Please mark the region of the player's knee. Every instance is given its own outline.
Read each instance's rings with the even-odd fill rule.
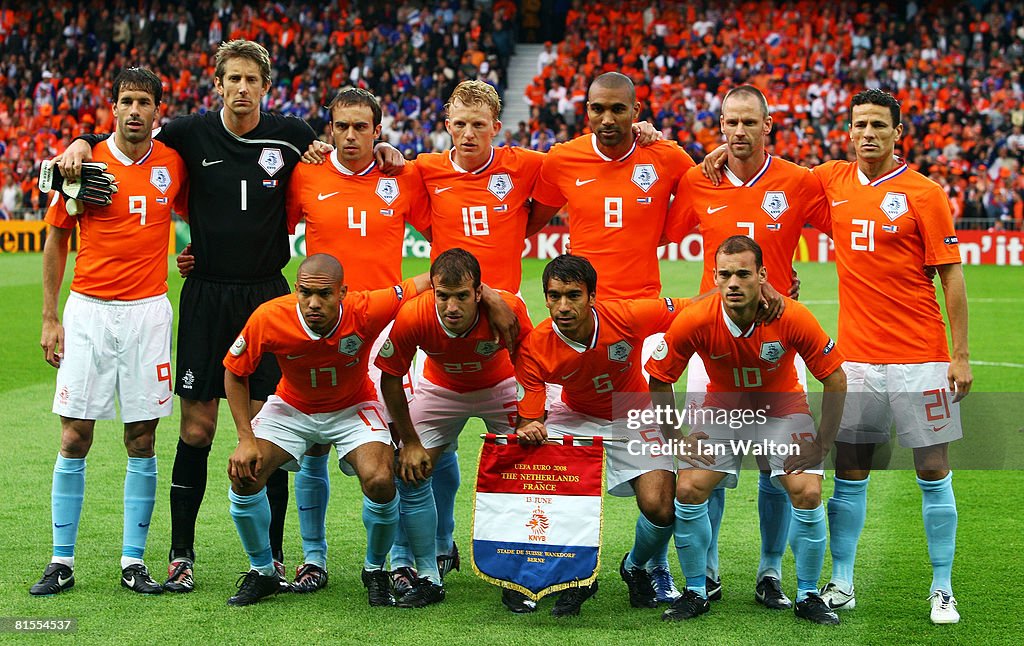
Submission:
[[[674,510],[671,495],[667,499],[656,501],[646,501],[640,504],[640,511],[652,524],[663,527],[673,524],[674,520]]]
[[[212,443],[216,429],[216,407],[211,415],[207,410],[196,407],[190,409],[183,406],[180,430],[180,438],[188,445],[197,448],[202,448],[208,446]]]
[[[676,499],[683,504],[702,504],[707,500],[710,494],[710,490],[695,481],[680,476],[676,484]]]
[[[155,431],[157,424],[157,420],[150,420],[148,421],[125,424],[124,443],[129,457],[149,458],[154,456],[155,442]]]
[[[790,492],[789,496],[792,506],[798,509],[815,509],[821,505],[821,491],[820,487],[802,487]]]
[[[90,420],[82,420],[62,418],[61,448],[60,453],[67,458],[85,458],[92,446],[94,422]]]
[[[382,504],[389,502],[395,498],[396,490],[393,475],[389,469],[387,473],[375,473],[363,479],[362,484],[363,493],[373,502]]]

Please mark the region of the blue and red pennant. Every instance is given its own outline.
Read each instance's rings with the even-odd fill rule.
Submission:
[[[590,445],[574,445],[571,436],[558,443],[549,443],[539,446],[520,446],[515,436],[487,434],[481,450],[474,507],[473,536],[473,563],[475,572],[484,579],[499,586],[516,590],[535,600],[566,588],[589,585],[596,579],[600,558],[602,518],[602,490],[604,479],[603,441],[599,436]]]

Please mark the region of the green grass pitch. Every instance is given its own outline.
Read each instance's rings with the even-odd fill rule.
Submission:
[[[282,595],[250,608],[232,609],[224,605],[247,562],[228,513],[226,463],[235,442],[227,406],[222,406],[219,436],[210,459],[210,481],[197,532],[197,591],[183,596],[140,597],[118,587],[124,457],[118,423],[100,422],[88,462],[87,491],[77,550],[75,589],[53,598],[32,599],[26,590],[37,580],[50,555],[50,483],[60,424],[50,412],[54,375],[38,348],[41,262],[40,255],[0,256],[0,408],[3,464],[0,475],[0,617],[74,617],[79,621],[74,643],[109,643],[115,640],[176,643],[375,643],[662,644],[811,643],[832,640],[843,643],[1019,643],[1023,623],[1016,608],[1016,588],[1024,576],[1023,477],[1021,471],[958,470],[955,482],[960,517],[954,585],[963,619],[958,626],[935,627],[928,620],[927,597],[930,575],[920,512],[920,494],[911,471],[876,472],[872,477],[867,524],[860,544],[857,568],[858,609],[842,614],[842,626],[831,628],[804,625],[789,612],[773,613],[753,603],[759,540],[756,519],[756,477],[748,472],[729,496],[720,540],[725,599],[699,620],[669,625],[659,621],[660,611],[631,609],[615,567],[631,543],[636,510],[632,500],[607,498],[599,593],[577,619],[556,620],[547,613],[552,601],[545,599],[536,615],[513,616],[499,605],[497,589],[474,577],[469,561],[471,501],[481,425],[467,427],[460,453],[463,481],[458,500],[456,537],[464,558],[462,570],[447,579],[448,600],[424,610],[369,609],[358,577],[365,543],[357,482],[332,469],[332,499],[328,517],[330,586],[316,595]],[[989,397],[987,408],[1018,405],[1024,393],[1024,330],[1015,314],[1024,303],[1024,267],[967,267],[976,397]],[[147,558],[156,578],[163,578],[169,535],[167,494],[178,424],[177,411],[158,428],[159,486]],[[828,331],[835,331],[837,308],[834,266],[802,263],[803,297]],[[690,295],[700,269],[691,263],[662,263],[665,295]],[[525,296],[535,320],[544,316],[539,278],[543,262],[525,261]],[[302,557],[293,502],[286,528],[286,554],[290,571]],[[1019,455],[1024,423],[1019,416],[1003,432],[1005,455]],[[791,556],[784,563],[784,588],[792,595],[796,586]],[[425,261],[407,261],[407,273],[425,270]],[[25,636],[0,633],[0,643],[29,640]],[[984,434],[991,430],[967,421],[967,433]],[[172,277],[171,300],[176,304],[181,281]],[[296,262],[285,271],[293,279]],[[673,553],[673,571],[680,576]]]

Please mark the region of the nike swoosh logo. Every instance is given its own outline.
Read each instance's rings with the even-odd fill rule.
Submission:
[[[129,588],[134,586],[135,580],[134,574],[132,577],[125,579],[124,580],[125,583]]]
[[[317,197],[318,201],[322,201],[334,196],[338,194],[339,192],[335,191],[337,192],[333,192],[326,194],[320,193],[319,192]]]
[[[719,355],[710,354],[710,359],[715,360],[717,360],[730,355],[732,353],[730,352]]]
[[[931,430],[936,433],[939,432],[948,426],[949,424],[947,423],[940,427],[938,427],[932,426]]]
[[[301,355],[286,355],[286,359],[291,360],[293,360],[301,358],[307,355],[303,354]]]
[[[847,605],[850,600],[847,600],[841,603],[833,603],[830,599],[826,605],[831,609],[838,609],[843,607]]]
[[[55,522],[54,527],[57,528],[62,528],[70,526],[73,523],[57,524]]]
[[[850,200],[834,200],[831,202],[831,206],[834,207],[845,203],[849,201]]]
[[[452,189],[454,187],[448,186],[450,187],[435,187],[435,191],[434,189],[435,194],[439,194]]]
[[[206,167],[221,163],[225,160],[217,160],[208,162],[205,158],[201,162],[203,167]]]
[[[592,182],[596,181],[596,178],[586,180],[582,180],[578,178],[575,181],[575,185],[578,187],[583,186]]]
[[[192,486],[188,486],[172,483],[171,486],[173,488],[192,489],[193,488]]]
[[[148,528],[150,525],[150,523],[144,523],[146,524],[140,523],[138,523],[138,527],[141,528]]]
[[[716,208],[713,208],[710,206],[707,207],[707,212],[709,215],[728,207],[728,205],[724,205]]]
[[[320,506],[314,506],[304,507],[300,505],[299,508],[298,506],[299,511],[307,511],[315,509],[316,509]]]
[[[561,378],[562,380],[566,380],[570,378],[574,375],[579,372],[580,368],[566,375]]]
[[[160,400],[158,400],[158,405],[162,405],[168,401],[170,400],[173,395],[169,395],[167,398]]]
[[[63,577],[59,575],[57,581],[59,586],[62,587],[64,586],[70,581],[72,577],[66,578]]]

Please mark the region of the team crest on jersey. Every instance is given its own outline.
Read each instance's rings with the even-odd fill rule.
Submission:
[[[182,378],[182,388],[185,389],[191,390],[193,387],[195,379],[194,373],[188,368]]]
[[[656,360],[661,360],[665,358],[668,354],[668,348],[667,344],[663,338],[655,349],[652,354],[652,358]]]
[[[762,203],[761,207],[773,220],[777,220],[789,207],[788,201],[784,191],[766,191]]]
[[[393,356],[395,351],[395,348],[389,337],[382,346],[379,352],[379,356],[386,358],[389,358]]]
[[[886,214],[890,221],[894,221],[901,216],[908,212],[908,203],[906,194],[895,192],[888,192],[885,196],[879,208]]]
[[[283,154],[281,150],[277,148],[263,148],[259,158],[259,164],[271,177],[285,166],[285,162]]]
[[[635,184],[646,193],[659,179],[656,171],[654,165],[650,164],[636,164],[633,169],[631,180]]]
[[[835,341],[830,338],[826,345],[823,349],[822,354],[827,355],[831,353],[835,347]]]
[[[629,343],[624,340],[621,340],[608,346],[608,356],[609,360],[622,363],[622,362],[626,362],[633,348]]]
[[[770,342],[762,342],[760,350],[760,359],[776,364],[786,351],[780,341],[772,341]]]
[[[230,349],[230,353],[234,356],[240,356],[245,350],[247,345],[245,340],[243,336],[239,335],[233,344]]]
[[[512,190],[514,186],[508,173],[498,173],[490,176],[488,183],[488,190],[500,200],[504,200]]]
[[[490,356],[497,352],[500,346],[497,342],[487,340],[489,341],[482,341],[478,342],[475,348],[475,353],[485,356]]]
[[[390,206],[400,193],[396,178],[379,178],[375,193]]]
[[[339,340],[338,347],[338,352],[348,356],[353,356],[357,354],[363,345],[363,340],[357,335],[353,333]]]
[[[172,181],[171,176],[167,168],[163,166],[156,166],[151,169],[150,179],[150,183],[162,193],[166,193],[167,189],[171,186]]]

